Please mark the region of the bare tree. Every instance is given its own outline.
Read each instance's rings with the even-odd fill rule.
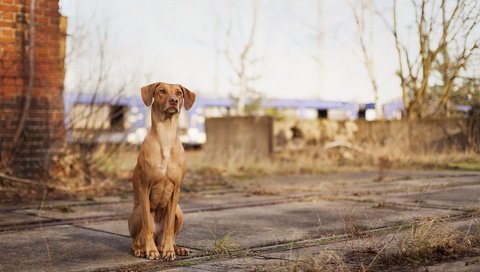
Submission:
[[[408,119],[436,117],[448,117],[452,94],[460,88],[459,79],[462,74],[468,73],[469,63],[473,55],[479,50],[480,44],[479,28],[480,16],[480,3],[476,0],[441,1],[429,0],[410,0],[415,13],[414,28],[414,34],[410,38],[400,27],[397,0],[393,0],[392,15],[392,24],[383,15],[382,17],[388,25],[393,37],[398,58],[398,70],[397,74],[400,79],[405,112]],[[416,41],[416,46],[412,46],[408,42],[413,36]]]
[[[99,165],[112,158],[122,150],[121,146],[126,145],[126,133],[120,146],[110,146],[107,142],[98,144],[97,139],[100,135],[106,136],[116,130],[111,124],[112,120],[126,113],[129,108],[115,106],[127,89],[137,78],[137,73],[131,73],[129,77],[118,76],[118,71],[114,71],[119,61],[115,54],[111,34],[105,22],[93,24],[93,30],[88,28],[89,23],[80,21],[70,29],[66,62],[67,71],[76,75],[68,84],[67,91],[73,93],[75,101],[82,101],[74,104],[70,112],[70,121],[66,128],[73,141],[68,144],[68,153],[73,160],[74,167],[78,169],[86,182],[95,182],[95,175],[99,175],[98,169]],[[99,160],[99,152],[103,154]]]
[[[348,0],[348,3],[351,8],[355,21],[359,43],[363,57],[364,64],[368,74],[374,96],[375,109],[377,118],[382,120],[383,116],[379,101],[379,89],[374,67],[374,60],[372,48],[372,36],[373,32],[372,27],[372,20],[374,16],[374,8],[372,0],[359,0],[355,2]]]
[[[229,45],[232,34],[233,25],[231,21],[226,30],[226,44],[223,52],[228,62],[235,73],[236,77],[234,84],[239,86],[238,94],[234,97],[236,101],[236,113],[241,116],[245,114],[246,103],[248,98],[253,95],[258,94],[251,86],[251,82],[259,79],[259,76],[251,76],[251,67],[257,63],[261,59],[254,58],[252,52],[255,42],[255,37],[257,26],[257,16],[258,4],[257,0],[253,0],[253,7],[252,22],[249,30],[248,37],[241,49],[238,55],[234,55]]]
[[[318,49],[317,52],[314,53],[313,58],[319,65],[322,65],[322,60],[323,62],[322,55],[324,38],[325,34],[323,26],[323,18],[324,14],[323,9],[323,0],[317,0],[316,9],[317,18],[318,20],[316,24],[308,27],[313,30],[314,36],[315,41]]]

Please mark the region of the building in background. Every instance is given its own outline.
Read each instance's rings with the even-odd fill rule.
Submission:
[[[150,111],[143,103],[139,95],[129,97],[125,96],[87,93],[65,93],[65,125],[67,129],[67,138],[69,142],[86,143],[118,143],[127,142],[133,144],[138,144],[142,142],[147,132],[146,128],[150,127]],[[364,105],[351,102],[340,102],[316,100],[280,99],[262,100],[254,115],[275,115],[279,117],[284,117],[300,119],[316,119],[353,120],[366,117],[361,110]],[[228,98],[217,98],[213,99],[197,96],[196,102],[189,111],[182,110],[180,115],[179,126],[180,139],[185,146],[198,146],[206,143],[205,118],[222,117],[234,115],[235,105],[234,101]],[[369,107],[375,109],[372,103]]]

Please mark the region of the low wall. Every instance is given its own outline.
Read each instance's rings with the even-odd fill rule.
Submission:
[[[222,158],[236,156],[243,158],[262,157],[270,156],[275,151],[294,149],[299,150],[309,146],[324,146],[329,143],[352,144],[364,149],[383,147],[392,147],[392,152],[398,151],[419,152],[425,153],[432,152],[443,152],[473,150],[480,152],[480,119],[463,119],[431,120],[410,122],[402,120],[396,121],[343,121],[321,120],[274,120],[270,117],[227,117],[206,119],[207,142],[204,148],[211,158]]]
[[[466,119],[450,119],[446,120],[430,120],[410,122],[402,120],[396,121],[343,121],[321,120],[291,120],[275,121],[274,130],[274,143],[277,148],[299,145],[308,145],[323,144],[335,141],[342,141],[367,147],[384,146],[394,146],[401,149],[407,149],[417,152],[438,152],[450,150],[463,151],[469,149],[480,150],[480,120]]]
[[[204,149],[211,158],[225,158],[225,156],[243,158],[247,157],[249,158],[254,157],[258,158],[270,156],[273,151],[273,118],[269,117],[225,117],[221,118],[208,118],[205,123],[207,138],[207,142]]]

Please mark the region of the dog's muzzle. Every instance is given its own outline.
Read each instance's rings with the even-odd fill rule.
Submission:
[[[168,101],[168,104],[165,111],[169,113],[175,113],[179,112],[179,106],[178,108],[179,103],[178,98],[174,97],[170,97]]]

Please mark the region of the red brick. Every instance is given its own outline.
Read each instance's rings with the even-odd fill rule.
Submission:
[[[14,19],[14,13],[12,12],[6,12],[1,15],[1,19],[5,21],[13,21]]]
[[[60,22],[59,18],[51,17],[49,19],[49,25],[53,27],[58,28]]]
[[[15,30],[14,29],[2,27],[1,30],[1,35],[4,37],[11,37],[13,38],[15,34]]]
[[[49,2],[51,1],[47,1],[43,0],[44,1],[37,1],[37,3],[35,3],[39,6],[37,7],[44,8],[48,8],[49,6]]]
[[[59,16],[59,12],[58,9],[54,9],[48,8],[50,9],[45,9],[42,11],[42,15],[49,17],[53,17],[54,18]]]
[[[44,17],[36,17],[35,19],[36,23],[41,24],[45,24],[45,25],[49,23],[49,19]]]
[[[6,43],[10,43],[15,42],[15,37],[6,37],[2,35],[1,37],[0,35],[0,44]]]
[[[11,12],[15,12],[20,11],[20,7],[15,5],[4,3],[0,3],[0,9],[1,11],[6,13]]]
[[[15,22],[11,21],[11,22],[7,20],[3,21],[5,20],[0,20],[0,27],[13,27],[11,28],[15,27],[16,23],[15,25]]]
[[[58,1],[49,1],[50,7],[51,8],[59,10],[57,9],[59,9],[59,5]]]

